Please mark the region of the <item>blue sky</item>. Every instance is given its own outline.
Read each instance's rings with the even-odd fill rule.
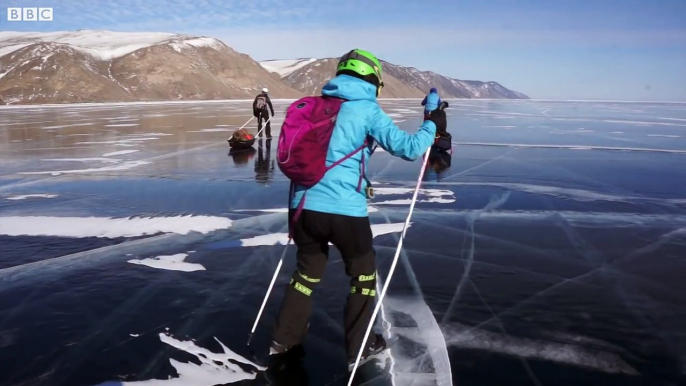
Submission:
[[[454,0],[445,1],[366,0],[106,0],[0,0],[0,30],[27,31],[55,31],[85,29],[105,29],[119,31],[163,31],[213,36],[256,59],[311,57],[338,57],[351,48],[364,48],[391,62],[433,71],[460,79],[497,81],[507,87],[540,99],[590,99],[686,101],[686,0],[636,1],[595,0],[515,1],[493,0],[470,1]],[[6,7],[54,7],[54,22],[6,22]]]

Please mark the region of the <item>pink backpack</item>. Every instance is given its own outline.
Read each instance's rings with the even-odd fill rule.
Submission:
[[[324,96],[310,96],[299,99],[289,106],[280,132],[277,150],[277,161],[280,169],[286,177],[291,180],[289,199],[289,206],[295,191],[295,184],[310,188],[317,184],[323,177],[326,172],[356,154],[367,146],[367,140],[359,147],[349,154],[327,167],[326,160],[329,144],[336,122],[337,114],[345,100],[337,98]],[[292,219],[293,224],[297,221],[304,206],[306,192],[305,192]],[[357,191],[361,190],[362,181],[364,177],[364,151],[360,167],[361,173]],[[289,236],[291,234],[289,225]]]

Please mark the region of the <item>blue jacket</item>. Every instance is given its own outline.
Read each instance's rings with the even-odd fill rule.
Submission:
[[[410,135],[396,126],[393,121],[381,108],[377,103],[375,86],[358,78],[346,75],[339,75],[329,81],[322,89],[322,94],[347,99],[341,106],[330,142],[326,161],[328,166],[349,154],[362,145],[366,137],[369,143],[367,147],[342,163],[329,170],[319,182],[307,191],[304,209],[321,212],[358,217],[368,217],[365,188],[368,184],[363,179],[361,192],[357,191],[360,175],[360,165],[363,151],[365,155],[365,173],[372,151],[374,139],[379,146],[392,155],[410,160],[420,158],[434,142],[436,127],[432,121],[424,121],[417,132]],[[305,191],[304,187],[296,185],[294,197],[291,202],[291,208],[297,207]]]
[[[427,95],[424,99],[420,105],[425,106],[425,112],[432,111],[436,109],[441,104],[441,100],[435,88],[431,88],[430,92]]]

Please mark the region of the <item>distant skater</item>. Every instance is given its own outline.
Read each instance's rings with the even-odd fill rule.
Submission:
[[[271,117],[275,116],[272,103],[268,95],[268,88],[263,88],[261,93],[257,95],[253,103],[253,114],[258,120],[258,129],[259,137],[262,138],[262,134],[261,132],[263,120],[267,121],[265,130],[267,139],[272,138],[271,131],[271,126],[270,117],[268,109],[271,110]]]
[[[424,111],[425,119],[428,115],[428,113],[438,108],[441,103],[441,100],[439,96],[435,87],[432,87],[427,95],[420,104],[425,107]]]

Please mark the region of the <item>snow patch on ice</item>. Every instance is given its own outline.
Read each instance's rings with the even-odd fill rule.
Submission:
[[[216,132],[230,132],[235,131],[231,129],[219,128],[212,128],[210,129],[204,129],[193,131],[187,131],[190,133],[197,133]]]
[[[238,209],[233,211],[238,212],[256,212],[275,213],[286,213],[288,212],[288,208],[272,208],[270,209]]]
[[[288,208],[271,208],[269,209],[238,209],[233,211],[238,212],[255,212],[276,213],[286,213],[288,212]],[[368,212],[371,213],[378,212],[378,209],[374,207],[370,206],[368,206]]]
[[[428,196],[428,199],[418,199],[418,202],[422,202],[443,203],[443,204],[452,203],[456,201],[453,191],[442,189],[420,189],[418,194]],[[379,187],[374,189],[375,195],[412,195],[415,189],[411,188],[389,188]],[[411,198],[407,199],[403,199],[375,202],[374,205],[409,205],[411,202]]]
[[[205,234],[217,230],[231,227],[232,222],[229,218],[205,216],[143,217],[111,218],[107,217],[63,217],[41,216],[9,216],[0,218],[0,235],[13,236],[48,236],[74,238],[96,237],[103,238],[136,237],[162,233],[187,234],[191,232],[197,232]]]
[[[681,205],[686,203],[686,199],[680,198],[664,198],[624,195],[617,195],[609,193],[573,188],[558,186],[540,185],[516,183],[498,182],[445,182],[442,184],[453,186],[481,186],[496,187],[507,190],[511,190],[540,195],[544,195],[581,202],[593,202],[600,201],[630,203],[634,204],[641,201],[664,204]]]
[[[156,137],[133,136],[133,138],[124,139],[120,140],[104,141],[92,141],[78,142],[75,144],[79,145],[102,144],[110,144],[120,146],[134,146],[140,142],[146,141],[159,140],[160,138],[156,136]]]
[[[141,335],[132,333],[128,335],[130,335],[130,336],[134,337],[138,337]]]
[[[184,341],[178,340],[167,333],[159,333],[160,340],[170,346],[196,357],[201,365],[191,362],[182,362],[169,358],[170,363],[176,370],[178,377],[174,378],[126,382],[105,382],[98,386],[116,385],[125,386],[134,385],[157,386],[210,386],[228,384],[256,378],[257,373],[244,370],[244,366],[248,365],[259,371],[264,371],[266,368],[248,360],[232,351],[215,337],[216,341],[221,345],[223,353],[216,353],[196,345],[192,340]]]
[[[88,122],[87,123],[69,124],[65,125],[45,126],[41,128],[44,129],[53,129],[70,127],[85,126],[90,126],[94,125],[94,123]]]
[[[138,126],[141,124],[135,123],[125,123],[121,124],[109,124],[103,125],[106,127],[125,127]]]
[[[130,134],[130,136],[135,137],[154,137],[167,136],[171,136],[175,134],[167,133],[132,133],[134,134]]]
[[[377,202],[374,204],[379,205],[410,205],[412,200],[410,199],[400,199],[396,200],[392,200]],[[438,198],[431,198],[424,200],[417,200],[417,202],[422,203],[440,203],[445,204],[455,202],[455,199],[450,199]]]
[[[266,246],[276,245],[278,244],[285,245],[288,241],[288,233],[273,233],[242,239],[216,243],[215,246],[219,248],[226,247],[243,247]],[[372,232],[374,238],[386,234],[403,232],[402,231],[404,223],[391,223],[389,224],[375,224],[371,225]]]
[[[120,155],[124,155],[134,153],[140,151],[138,150],[123,150],[121,151],[117,151],[109,153],[103,154],[103,157],[107,157]]]
[[[661,122],[634,121],[620,120],[603,120],[602,122],[612,123],[629,124],[641,126],[649,126],[653,125],[670,126],[675,126],[686,127],[686,125],[680,124]],[[576,120],[582,120],[580,119],[573,119]]]
[[[29,194],[27,195],[20,195],[12,196],[5,198],[8,200],[23,200],[33,198],[51,198],[58,197],[58,195],[54,194]]]
[[[178,271],[190,272],[202,270],[206,270],[203,265],[195,263],[189,263],[184,261],[188,255],[184,253],[165,256],[160,256],[149,258],[128,260],[129,263],[147,266],[153,268]]]
[[[542,144],[505,143],[472,142],[452,142],[453,145],[468,146],[489,146],[502,147],[525,148],[541,148],[562,149],[579,148],[582,146],[574,145],[564,145]],[[653,148],[621,147],[601,146],[583,146],[584,149],[598,150],[621,151],[652,152],[658,152],[676,154],[686,154],[686,150],[665,149]]]
[[[28,175],[33,175],[48,174],[54,176],[58,176],[62,174],[71,174],[94,173],[101,172],[118,171],[122,171],[132,169],[139,166],[145,165],[151,163],[146,161],[127,161],[114,166],[109,166],[98,168],[76,169],[65,170],[47,171],[25,172],[20,172],[17,174]]]
[[[649,137],[657,137],[674,138],[680,138],[680,136],[679,135],[675,135],[659,134],[648,134]]]
[[[105,158],[93,157],[91,158],[71,158],[49,159],[42,159],[42,161],[51,162],[93,162],[114,163],[118,163],[122,161],[117,159]]]

